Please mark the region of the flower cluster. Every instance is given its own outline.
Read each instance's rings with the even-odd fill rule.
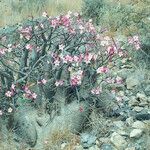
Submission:
[[[136,36],[130,37],[128,39],[128,43],[134,46],[136,50],[139,50],[141,46],[140,47],[141,43],[139,39],[139,36],[135,35]]]

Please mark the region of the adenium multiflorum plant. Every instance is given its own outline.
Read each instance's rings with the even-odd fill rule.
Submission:
[[[0,36],[0,103],[1,101],[0,109],[1,115],[4,112],[10,112],[10,108],[13,110],[17,109],[18,105],[17,101],[19,97],[32,102],[41,108],[46,101],[53,102],[58,97],[59,97],[65,100],[62,102],[59,98],[60,103],[65,103],[74,100],[82,101],[83,100],[87,101],[92,100],[91,98],[97,97],[106,89],[103,89],[100,82],[123,84],[123,79],[117,76],[112,78],[110,74],[111,70],[117,59],[121,59],[127,56],[127,50],[123,49],[121,44],[114,38],[106,35],[103,31],[96,29],[92,23],[92,20],[86,21],[77,13],[68,12],[68,14],[52,18],[44,11],[42,18],[36,20],[32,19],[23,25],[16,27],[10,34],[4,33]],[[136,49],[140,49],[140,43],[138,37],[129,38],[129,44],[134,44]]]

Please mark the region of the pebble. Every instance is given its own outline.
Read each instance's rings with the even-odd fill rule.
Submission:
[[[126,119],[126,121],[127,125],[131,126],[133,123],[134,122],[133,117],[130,117]]]
[[[119,133],[114,132],[111,136],[110,140],[112,143],[113,144],[119,149],[121,149],[127,146],[127,142],[126,142],[125,138],[118,134]]]
[[[75,150],[84,150],[84,149],[80,144],[79,146],[75,146]]]
[[[133,128],[140,129],[145,129],[146,128],[145,123],[144,123],[141,121],[135,121],[132,126]]]
[[[113,123],[116,127],[120,129],[124,129],[125,125],[123,121],[114,121]]]
[[[98,146],[96,145],[93,146],[88,149],[89,150],[100,150]]]
[[[143,109],[143,107],[136,106],[132,109],[137,112],[141,112]]]
[[[134,147],[130,147],[128,148],[124,149],[126,150],[136,150],[136,148]]]
[[[129,101],[128,103],[130,107],[133,106],[138,106],[139,102],[137,101],[135,97],[132,97]]]
[[[114,150],[114,147],[110,144],[102,144],[101,149],[102,150]]]
[[[138,138],[142,135],[143,131],[140,129],[133,129],[130,133],[130,138]]]

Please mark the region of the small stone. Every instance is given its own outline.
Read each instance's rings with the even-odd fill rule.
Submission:
[[[75,150],[84,150],[84,149],[80,144],[79,146],[75,146]]]
[[[132,77],[127,77],[126,81],[127,89],[131,90],[132,89],[136,86],[139,85],[139,80],[138,79],[131,76]]]
[[[139,106],[143,106],[143,107],[149,104],[147,103],[149,102],[143,102],[139,103]]]
[[[123,136],[128,136],[128,133],[122,130],[118,130],[117,133]]]
[[[143,107],[136,106],[132,109],[137,112],[141,112],[143,109]]]
[[[128,148],[124,149],[126,150],[136,150],[136,148],[134,147],[130,147]]]
[[[132,126],[133,128],[140,129],[145,129],[146,128],[145,124],[141,121],[135,121]]]
[[[99,147],[96,145],[93,146],[88,149],[89,150],[99,150]]]
[[[116,127],[120,129],[123,129],[124,127],[125,126],[123,121],[115,121],[113,122]]]
[[[137,100],[138,99],[142,102],[143,101],[147,101],[147,98],[145,94],[141,93],[137,93],[136,98],[137,96]]]
[[[111,136],[111,140],[110,138],[111,141],[118,149],[122,149],[126,147],[127,146],[127,142],[126,142],[125,138],[118,134],[119,133],[114,132]]]
[[[103,138],[99,138],[99,141],[102,143],[109,143],[110,139],[109,138],[105,138],[101,137]]]
[[[133,123],[134,122],[133,117],[130,117],[126,119],[126,121],[127,125],[131,126]]]
[[[96,142],[96,136],[89,133],[82,133],[81,136],[81,142],[83,146],[83,148],[88,148],[95,144]]]
[[[114,147],[110,144],[102,144],[101,149],[102,150],[114,150]]]
[[[61,150],[63,150],[67,145],[67,143],[62,143],[61,146]]]
[[[132,97],[129,101],[128,103],[130,107],[133,106],[138,106],[139,102],[137,101],[135,97]]]
[[[140,129],[133,129],[130,134],[130,138],[139,138],[142,134],[143,131]]]

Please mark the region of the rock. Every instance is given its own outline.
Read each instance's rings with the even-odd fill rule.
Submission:
[[[139,103],[140,104],[138,105],[143,107],[149,104],[148,103],[148,102],[143,102]]]
[[[128,148],[124,149],[126,150],[136,150],[136,148],[134,147],[130,147]]]
[[[132,109],[137,112],[141,112],[143,109],[143,107],[136,106]]]
[[[120,135],[124,136],[128,136],[128,133],[126,131],[122,130],[117,130],[117,133]]]
[[[132,96],[130,100],[129,99],[128,103],[130,107],[133,106],[138,106],[139,103],[136,99],[136,97]]]
[[[134,122],[133,117],[130,117],[126,119],[126,121],[127,125],[131,126],[133,123]]]
[[[150,120],[150,113],[143,113],[139,114],[136,114],[135,117],[137,120]]]
[[[77,146],[76,145],[74,150],[84,150],[84,148],[80,145]]]
[[[132,126],[133,128],[140,129],[145,129],[146,127],[146,126],[143,122],[139,121],[135,121]]]
[[[145,94],[141,93],[137,93],[136,97],[138,97],[136,98],[142,102],[143,101],[147,101],[147,98]]]
[[[110,140],[112,143],[113,144],[119,149],[120,149],[120,150],[125,148],[127,146],[127,142],[126,142],[125,138],[118,134],[119,133],[114,132],[111,136],[111,139]]]
[[[140,129],[133,129],[130,134],[130,138],[138,138],[142,135],[143,131]]]
[[[139,84],[139,80],[138,79],[131,76],[132,77],[128,77],[126,80],[127,89],[131,90],[132,89]]]
[[[93,146],[88,149],[89,150],[100,150],[98,146],[96,145]]]
[[[122,129],[126,126],[125,125],[123,121],[114,121],[113,123],[117,128]]]
[[[67,143],[62,143],[61,146],[61,150],[63,150],[67,145]]]
[[[81,136],[81,143],[84,148],[88,148],[95,144],[96,142],[96,136],[89,133],[82,133]]]
[[[102,150],[114,150],[115,148],[110,144],[102,144],[101,149]]]
[[[101,137],[103,138],[99,138],[99,141],[102,143],[109,143],[110,141],[110,139],[108,138]]]

